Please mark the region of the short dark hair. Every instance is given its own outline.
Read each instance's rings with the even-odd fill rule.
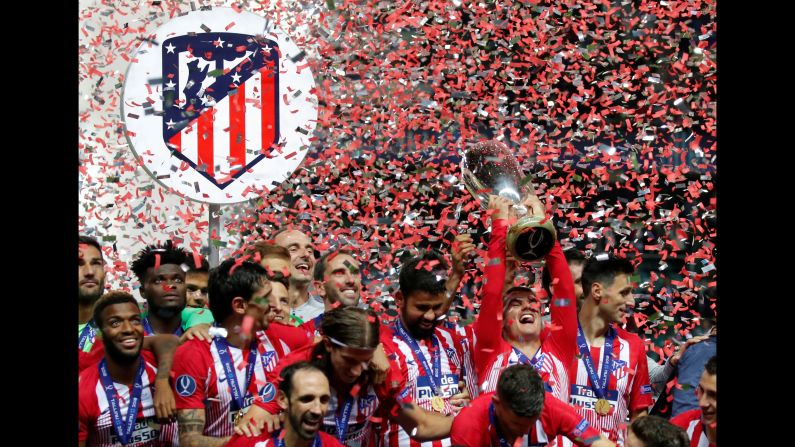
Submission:
[[[300,361],[289,365],[280,372],[280,378],[278,388],[281,391],[287,396],[288,400],[290,398],[293,386],[293,376],[300,371],[316,371],[323,374],[321,370],[312,364],[306,361]]]
[[[431,250],[421,255],[413,257],[403,263],[399,276],[399,286],[404,299],[408,299],[415,291],[420,291],[435,295],[441,293],[446,292],[446,284],[448,277],[448,265],[441,253],[435,250]]]
[[[539,374],[532,366],[524,364],[516,364],[504,369],[498,380],[497,387],[497,394],[500,400],[517,415],[523,417],[537,417],[541,414],[545,397],[545,392],[543,382]]]
[[[716,356],[717,355],[713,356],[706,362],[705,367],[705,371],[710,375],[716,375],[717,367],[717,360]]]
[[[178,265],[187,264],[188,256],[186,252],[180,247],[174,244],[173,240],[168,240],[164,243],[153,245],[149,245],[137,253],[136,258],[132,263],[130,268],[142,284],[144,283],[147,270],[154,267],[156,262],[156,256],[159,255],[160,259],[160,265],[170,264],[174,264]]]
[[[234,257],[224,261],[217,267],[210,270],[208,281],[209,308],[216,321],[220,323],[231,314],[231,303],[234,298],[239,296],[248,302],[256,290],[268,281],[265,269],[259,264],[249,261],[238,262]]]
[[[102,252],[101,247],[97,239],[93,237],[84,235],[79,235],[79,245],[89,245],[95,248],[99,251],[101,257],[103,256]]]
[[[209,272],[209,264],[204,256],[198,255],[199,256],[187,260],[187,264],[189,268],[187,273],[193,273],[197,272],[201,273],[205,273]],[[199,262],[199,266],[196,265],[196,260],[200,261]],[[192,253],[190,257],[193,257]]]
[[[564,251],[564,257],[566,258],[567,264],[584,264],[586,260],[585,256],[576,248],[571,248]],[[551,295],[550,287],[552,280],[548,265],[546,263],[543,268],[542,277],[542,287]]]
[[[329,259],[341,254],[349,256],[355,259],[353,251],[346,249],[339,249],[335,250],[331,250],[323,254],[316,262],[313,274],[314,280],[319,281],[323,281],[324,277],[325,270]]]
[[[597,282],[609,287],[613,282],[616,276],[620,274],[633,275],[634,269],[630,261],[626,259],[611,259],[598,261],[594,258],[590,258],[586,263],[583,269],[582,276],[582,283],[583,295],[587,297],[591,292],[592,285]]]
[[[138,302],[131,294],[121,291],[109,291],[98,298],[93,307],[93,318],[94,324],[102,331],[103,324],[101,320],[101,314],[106,308],[112,305],[126,303],[130,303],[140,309]]]
[[[631,423],[629,427],[633,434],[647,447],[689,447],[690,443],[687,433],[681,428],[658,416],[650,415],[637,418]]]

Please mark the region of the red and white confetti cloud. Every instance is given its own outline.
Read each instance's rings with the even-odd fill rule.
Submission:
[[[95,2],[81,8],[80,51],[81,229],[127,243],[127,253],[106,252],[113,264],[112,285],[135,287],[124,264],[146,243],[172,236],[197,251],[207,240],[207,206],[176,198],[146,176],[125,144],[119,114],[119,91],[130,56],[141,39],[170,17],[204,6],[229,6],[269,16],[281,29],[294,30],[317,82],[318,124],[310,151],[295,174],[254,203],[224,208],[225,228],[213,238],[230,253],[286,224],[310,227],[319,252],[342,245],[357,251],[367,281],[366,300],[387,296],[397,288],[397,271],[401,258],[422,248],[449,249],[454,234],[469,230],[480,244],[465,281],[469,297],[461,307],[475,307],[485,260],[484,213],[461,184],[458,163],[466,146],[486,138],[499,138],[511,148],[549,206],[564,247],[573,246],[599,258],[610,255],[630,258],[643,273],[638,277],[639,310],[632,319],[655,341],[686,334],[699,324],[702,309],[715,310],[715,287],[716,27],[715,1],[452,1],[186,2]],[[665,347],[651,346],[663,355]]]

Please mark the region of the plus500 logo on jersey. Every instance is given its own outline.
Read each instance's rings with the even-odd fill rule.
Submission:
[[[122,111],[129,143],[147,171],[165,186],[190,199],[211,203],[234,203],[257,197],[257,189],[273,187],[289,176],[301,162],[309,146],[317,117],[316,98],[311,92],[315,86],[311,71],[303,60],[304,54],[288,36],[258,15],[226,8],[217,8],[204,11],[196,11],[174,18],[157,29],[155,40],[142,43],[128,70],[124,87]]]

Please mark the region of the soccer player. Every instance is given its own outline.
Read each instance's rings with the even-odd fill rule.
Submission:
[[[256,332],[268,325],[271,285],[262,266],[253,262],[228,259],[210,271],[209,283],[210,309],[217,319],[219,328],[226,336],[215,336],[210,343],[197,338],[186,342],[177,349],[174,369],[177,410],[181,446],[223,446],[232,434],[235,419],[250,406],[256,395],[269,400],[275,398],[276,391],[273,385],[266,383],[266,374],[284,353],[281,340],[266,344],[267,337],[258,337]]]
[[[254,262],[257,262],[265,268],[267,273],[268,278],[272,283],[277,282],[284,283],[289,292],[289,285],[291,258],[290,253],[286,248],[279,246],[260,240],[253,244],[248,252],[254,256]],[[274,310],[274,321],[278,323],[293,325],[299,324],[290,318],[290,311],[289,294],[279,298],[280,306],[278,310]]]
[[[170,392],[169,375],[171,361],[179,339],[172,335],[160,335],[154,348],[158,350],[159,364],[150,351],[143,349],[144,337],[141,313],[137,302],[132,295],[122,292],[109,292],[98,299],[94,308],[93,319],[104,342],[104,358],[97,364],[82,371],[79,377],[79,446],[108,447],[133,443],[137,446],[178,446],[176,423],[165,423],[173,417],[174,407],[173,397]]]
[[[131,269],[141,283],[140,293],[147,303],[147,310],[144,314],[143,321],[146,335],[165,333],[181,336],[187,328],[200,324],[211,324],[213,320],[213,314],[203,309],[186,308],[186,266],[193,262],[185,251],[168,240],[165,244],[149,245],[140,251],[131,265]]]
[[[464,382],[470,396],[478,396],[477,379],[474,370],[463,368],[471,352],[456,331],[439,326],[439,322],[443,319],[447,300],[448,265],[439,252],[429,252],[424,255],[412,258],[402,265],[399,277],[399,290],[395,295],[395,300],[400,310],[399,317],[393,325],[387,328],[384,345],[387,352],[397,355],[408,379],[409,398],[424,410],[450,416],[461,410],[460,382]],[[413,438],[401,425],[390,420],[385,427],[382,440],[385,447],[418,447],[423,443]],[[446,437],[424,445],[431,447],[439,447],[450,442]]]
[[[208,305],[208,291],[209,265],[206,259],[199,257],[192,260],[188,259],[189,270],[186,273],[185,284],[186,282],[186,295],[187,307],[194,308],[206,308]],[[195,265],[198,260],[199,266]]]
[[[568,403],[568,365],[575,359],[576,349],[577,319],[574,287],[571,274],[560,246],[557,240],[545,259],[554,284],[551,308],[553,330],[543,325],[541,314],[541,303],[533,290],[525,287],[512,287],[503,295],[502,291],[506,266],[506,236],[512,204],[508,199],[491,195],[489,208],[495,210],[492,223],[492,234],[489,243],[489,260],[486,267],[486,278],[480,312],[475,324],[477,343],[475,351],[475,363],[481,383],[481,389],[485,392],[495,391],[499,374],[507,367],[519,363],[532,365],[540,374],[548,389],[556,398]],[[524,203],[534,215],[544,216],[544,206],[536,196]]]
[[[230,447],[340,447],[344,446],[335,437],[322,431],[322,422],[327,413],[331,397],[329,381],[324,373],[318,368],[307,362],[299,362],[290,365],[283,369],[281,373],[277,398],[279,405],[287,414],[285,427],[266,434],[250,438],[242,435],[235,435],[226,446]]]
[[[323,431],[337,437],[344,445],[354,447],[376,445],[374,438],[377,434],[377,427],[381,421],[389,419],[413,432],[417,439],[425,440],[445,437],[449,432],[451,418],[423,411],[404,401],[409,392],[406,386],[405,368],[395,359],[386,380],[377,383],[371,364],[381,336],[381,326],[372,310],[347,306],[333,309],[326,313],[321,326],[322,340],[314,345],[294,352],[284,358],[268,376],[268,381],[272,383],[279,380],[279,372],[294,362],[309,361],[323,371],[331,382],[332,395],[328,413],[323,422]],[[258,434],[263,427],[268,432],[274,431],[279,425],[278,413],[284,408],[276,402],[263,400],[257,402],[236,429],[237,433],[249,435]]]
[[[319,337],[319,329],[325,312],[339,306],[360,306],[361,280],[362,280],[359,262],[354,259],[351,250],[331,250],[324,254],[318,259],[314,269],[314,286],[319,295],[323,299],[324,307],[323,311],[309,321],[306,321],[299,327]]]
[[[687,435],[681,428],[658,416],[643,416],[636,419],[629,425],[625,447],[690,447],[690,442]]]
[[[101,342],[97,338],[97,326],[92,319],[94,304],[103,293],[105,284],[105,272],[103,256],[99,242],[94,237],[79,235],[78,283],[79,327],[78,339],[79,367],[80,371],[99,360],[103,355]]]
[[[615,447],[615,444],[609,441],[596,430],[570,406],[545,391],[542,379],[532,366],[525,364],[515,364],[505,369],[498,379],[496,391],[484,394],[472,401],[472,405],[464,409],[456,416],[452,425],[450,438],[453,446],[472,447],[545,446],[560,435],[566,436],[578,446],[607,447]]]
[[[717,400],[716,375],[717,361],[715,355],[707,361],[696,391],[696,395],[698,399],[699,408],[687,411],[671,419],[672,423],[686,430],[689,438],[691,447],[715,447],[717,442]]]
[[[578,355],[570,368],[569,375],[571,386],[570,401],[593,427],[597,428],[611,440],[621,444],[625,442],[626,422],[646,414],[652,402],[652,391],[650,383],[644,343],[638,336],[623,329],[619,325],[634,305],[630,276],[634,272],[630,261],[619,259],[599,261],[591,258],[583,269],[582,282],[585,298],[578,316],[579,324],[577,339]]]
[[[289,251],[291,257],[290,272],[290,305],[292,309],[292,314],[300,319],[302,323],[312,319],[324,311],[324,305],[321,298],[309,295],[309,288],[313,279],[313,271],[315,263],[314,249],[310,237],[299,229],[280,229],[273,238],[275,244],[285,248]]]

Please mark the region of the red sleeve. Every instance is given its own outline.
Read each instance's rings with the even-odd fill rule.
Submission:
[[[694,409],[682,413],[670,419],[671,423],[685,430],[688,430],[690,422],[696,419],[700,419],[700,409]]]
[[[280,372],[286,367],[300,361],[308,361],[311,359],[313,350],[316,345],[312,344],[303,347],[298,350],[292,352],[279,360],[271,371],[267,373],[267,382],[272,383],[278,390],[278,385],[280,381]],[[268,402],[262,402],[261,397],[259,396],[254,400],[254,404],[272,414],[278,414],[281,409],[276,398]]]
[[[579,447],[589,446],[591,443],[585,443],[584,440],[591,440],[600,436],[599,431],[589,425],[587,420],[580,415],[573,407],[557,399],[550,392],[545,392],[544,405],[542,411],[541,419],[544,430],[549,437],[561,435],[566,437]]]
[[[401,367],[401,362],[398,356],[393,356],[389,359],[390,365],[386,378],[383,383],[375,385],[375,391],[380,401],[380,412],[385,415],[396,415],[400,404],[406,396],[402,395],[407,385],[407,369]]]
[[[342,444],[341,444],[337,438],[324,432],[319,431],[317,436],[320,436],[321,442],[322,447],[346,447]]]
[[[551,345],[555,353],[564,364],[568,365],[576,355],[578,323],[573,278],[559,242],[555,241],[551,251],[545,258],[554,290],[550,305],[551,323],[550,332],[546,342]]]
[[[174,394],[177,410],[190,409],[204,409],[207,392],[208,374],[213,365],[208,342],[195,339],[189,341],[178,347],[175,353],[172,370],[174,381]]]
[[[265,333],[269,335],[274,335],[274,339],[284,341],[290,349],[291,352],[313,343],[314,337],[314,331],[308,331],[303,326],[297,327],[290,326],[277,323],[269,324],[269,326]]]
[[[95,389],[98,379],[98,372],[91,370],[86,370],[79,374],[79,380],[78,384],[79,390],[78,415],[79,428],[78,435],[78,441],[87,441],[90,428],[94,428],[98,415],[98,406]]]
[[[637,359],[637,369],[633,378],[628,403],[628,407],[630,411],[647,409],[653,404],[653,392],[650,383],[645,347],[640,338],[633,334],[628,334],[636,338],[631,342],[635,359]]]
[[[98,363],[104,356],[104,346],[101,339],[97,338],[92,346],[91,351],[87,353],[81,350],[79,350],[78,362],[79,366],[79,372],[80,372],[89,367]]]
[[[488,245],[488,257],[485,268],[485,277],[480,308],[478,316],[474,323],[474,332],[477,339],[473,357],[477,375],[482,377],[492,358],[501,352],[504,342],[502,338],[502,313],[503,309],[502,296],[506,269],[505,260],[507,226],[507,221],[503,219],[494,219],[492,223],[492,233]]]
[[[492,392],[481,396],[472,401],[471,405],[462,409],[460,413],[454,418],[451,429],[450,435],[451,445],[455,446],[476,447],[489,446],[491,441],[488,429],[489,424],[488,415],[488,406],[491,401]]]

